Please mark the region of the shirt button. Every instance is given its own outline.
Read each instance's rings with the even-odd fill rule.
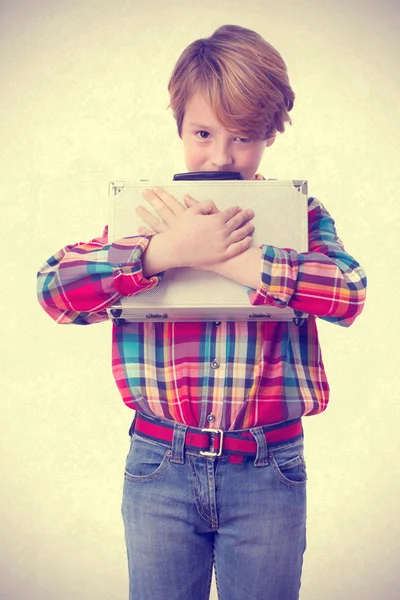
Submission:
[[[209,423],[213,423],[215,421],[215,417],[212,413],[208,415],[207,418],[207,419]]]
[[[218,327],[221,325],[221,322],[215,322],[215,326]]]
[[[211,366],[214,370],[215,369],[219,368],[220,364],[217,360],[213,360],[212,364],[211,362]]]

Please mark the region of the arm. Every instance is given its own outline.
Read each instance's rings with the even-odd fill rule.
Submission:
[[[47,261],[38,272],[38,300],[45,311],[56,321],[61,324],[75,323],[85,325],[109,319],[106,310],[122,296],[129,296],[153,288],[161,282],[161,275],[145,278],[142,271],[141,256],[149,244],[150,237],[146,236],[130,237],[108,244],[108,228],[106,227],[102,236],[87,243],[80,243],[64,247]]]
[[[151,289],[160,283],[162,272],[170,268],[184,266],[199,267],[213,260],[217,262],[235,255],[249,247],[251,240],[249,226],[239,227],[249,219],[249,215],[238,207],[232,207],[220,213],[210,201],[198,203],[189,210],[164,191],[160,189],[160,195],[170,202],[176,213],[155,194],[150,193],[150,200],[156,203],[163,217],[172,224],[168,228],[157,221],[153,228],[158,232],[155,236],[148,230],[142,235],[124,238],[108,245],[108,227],[102,237],[93,239],[89,242],[66,246],[47,261],[38,273],[38,299],[45,311],[59,323],[89,324],[108,319],[107,309],[122,296],[128,296]],[[199,253],[199,239],[203,244]]]
[[[214,271],[253,288],[254,292],[250,296],[250,300],[253,305],[267,304],[283,307],[287,305],[294,309],[320,317],[343,326],[349,326],[361,312],[365,301],[366,291],[366,278],[364,270],[351,256],[346,253],[342,243],[337,236],[334,221],[320,202],[310,197],[308,210],[309,252],[298,253],[290,249],[282,249],[264,244],[261,249],[251,248],[239,256],[213,267]],[[259,273],[261,258],[261,282]]]
[[[206,270],[207,266],[211,267],[243,252],[251,246],[251,234],[255,227],[249,222],[254,216],[254,212],[237,207],[230,207],[220,212],[212,201],[197,202],[187,195],[184,198],[187,208],[162,188],[155,187],[151,190],[145,190],[142,195],[153,207],[161,219],[152,215],[142,206],[136,210],[139,215],[153,230],[140,226],[138,232],[144,235],[151,235],[154,230],[156,234],[152,239],[142,259],[143,271],[146,277],[174,267],[187,267]]]

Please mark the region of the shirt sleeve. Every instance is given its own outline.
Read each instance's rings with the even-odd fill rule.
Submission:
[[[365,302],[367,282],[365,272],[358,262],[347,253],[336,232],[334,221],[322,204],[316,198],[308,198],[308,218],[309,252],[299,253],[291,249],[282,249],[267,245],[261,245],[262,254],[261,285],[249,296],[252,305],[268,304],[279,307],[288,306],[296,310],[317,316],[331,322],[344,326],[349,326],[361,312]]]
[[[151,236],[127,237],[108,245],[108,227],[106,226],[102,236],[87,243],[80,243],[66,246],[45,262],[37,274],[37,290],[39,303],[48,314],[59,324],[80,324],[85,325],[107,320],[108,316],[106,309],[116,302],[120,297],[133,295],[156,287],[162,281],[162,274],[155,275],[147,279],[143,276],[141,257],[150,242]]]

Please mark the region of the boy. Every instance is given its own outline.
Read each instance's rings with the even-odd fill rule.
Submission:
[[[251,248],[252,214],[235,206],[220,212],[213,202],[199,202],[187,196],[186,209],[162,189],[148,190],[144,197],[157,211],[161,219],[154,218],[143,208],[139,211],[152,230],[142,226],[137,235],[108,244],[107,227],[102,236],[89,242],[68,246],[49,259],[38,274],[40,302],[49,315],[59,323],[89,324],[108,319],[106,310],[118,297],[139,293],[161,284],[163,270],[180,266],[218,272],[254,289],[250,303],[292,307],[310,315],[300,327],[288,322],[127,323],[113,326],[113,374],[125,403],[137,411],[130,432],[132,441],[126,463],[123,508],[129,567],[131,599],[203,600],[209,596],[213,564],[220,598],[231,600],[294,600],[298,598],[305,540],[306,510],[306,478],[301,417],[322,412],[327,406],[329,391],[318,340],[316,317],[348,327],[361,311],[365,298],[366,277],[360,265],[346,253],[336,234],[333,220],[319,201],[309,198],[309,251],[301,254],[263,244],[261,248]],[[171,102],[189,171],[240,171],[244,179],[264,179],[256,172],[264,151],[284,129],[295,99],[281,55],[254,32],[237,26],[223,26],[209,38],[195,41],[183,52],[176,65],[169,84]]]

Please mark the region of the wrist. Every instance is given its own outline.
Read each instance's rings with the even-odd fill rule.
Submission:
[[[261,253],[259,248],[251,247],[238,255],[225,261],[213,265],[207,270],[212,270],[217,273],[244,285],[252,288],[257,289],[260,284],[261,278]]]
[[[175,237],[172,232],[168,231],[154,235],[151,239],[147,248],[142,257],[142,265],[143,275],[147,278],[151,276],[173,268],[182,266],[182,254],[178,251],[175,239]]]

